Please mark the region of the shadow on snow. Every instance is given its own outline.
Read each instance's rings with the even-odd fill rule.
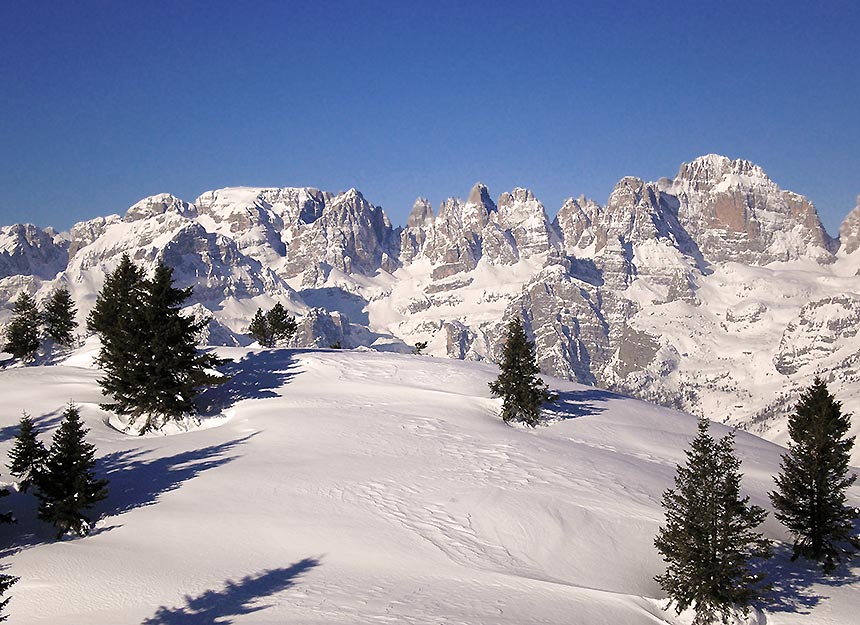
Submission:
[[[272,607],[259,601],[270,597],[295,585],[297,578],[307,571],[319,565],[320,561],[315,558],[306,558],[286,568],[269,569],[255,575],[248,575],[237,581],[227,580],[222,590],[208,590],[194,597],[186,595],[184,599],[185,605],[177,608],[159,607],[153,616],[143,621],[141,625],[228,625],[235,622],[233,617],[254,613]]]
[[[554,402],[545,404],[542,411],[549,422],[595,415],[605,411],[606,407],[602,404],[611,399],[619,397],[618,395],[601,389],[592,388],[583,390],[561,392],[557,393],[558,399]]]
[[[45,438],[45,433],[54,429],[59,425],[65,406],[57,410],[37,417],[30,416],[37,431],[41,434],[40,438],[47,446],[50,440]],[[0,428],[0,442],[4,442],[12,439],[18,435],[19,429],[19,423],[11,424]]]
[[[293,350],[281,349],[273,349],[250,353],[239,360],[227,362],[220,368],[220,372],[230,378],[225,383],[205,389],[197,398],[197,402],[201,416],[210,416],[218,413],[243,400],[250,399],[262,399],[279,397],[278,389],[287,383],[296,374],[294,370],[297,366],[293,354]]]
[[[196,477],[203,472],[226,464],[237,457],[232,452],[256,434],[252,434],[241,438],[198,449],[187,450],[170,456],[150,458],[146,457],[149,452],[135,449],[110,453],[98,459],[95,472],[97,477],[107,477],[109,481],[107,498],[83,513],[92,520],[119,515],[136,508],[155,504],[163,494],[179,488],[183,483]],[[1,558],[19,551],[42,543],[55,542],[56,529],[38,519],[38,501],[32,492],[22,493],[12,492],[10,496],[2,499],[3,510],[11,510],[18,522],[11,525],[0,525],[0,543],[8,546],[0,552]],[[104,520],[88,534],[92,536],[114,529],[118,525],[104,525]]]
[[[823,573],[822,564],[800,557],[792,563],[791,558],[793,550],[792,545],[787,543],[777,543],[773,550],[774,555],[770,560],[759,563],[758,569],[767,574],[766,582],[772,584],[772,589],[768,592],[756,603],[756,607],[772,612],[788,612],[802,614],[808,614],[817,604],[829,598],[815,592],[812,586],[838,587],[860,581],[860,569],[852,568],[850,560],[844,561],[830,574]]]

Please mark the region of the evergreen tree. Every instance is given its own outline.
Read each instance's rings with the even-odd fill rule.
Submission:
[[[38,438],[39,433],[29,415],[24,413],[19,424],[19,430],[12,448],[9,453],[9,462],[8,467],[12,476],[18,478],[19,492],[26,492],[43,467],[47,456],[47,451],[42,443]]]
[[[263,347],[273,347],[281,340],[290,340],[297,330],[297,324],[294,317],[290,315],[282,304],[278,302],[270,310],[265,313],[258,308],[249,325],[249,335],[253,338]]]
[[[98,381],[104,393],[113,401],[101,405],[104,409],[127,415],[136,408],[139,402],[146,360],[145,348],[147,340],[142,315],[145,292],[144,276],[142,270],[135,266],[127,254],[123,254],[117,267],[107,277],[87,321],[88,331],[99,334],[101,347],[96,361],[105,375]]]
[[[37,490],[36,495],[40,502],[38,510],[39,518],[54,525],[57,530],[58,539],[70,531],[82,536],[89,532],[91,521],[82,513],[107,496],[107,479],[96,479],[94,474],[95,460],[95,447],[84,440],[88,431],[83,425],[77,407],[70,403],[63,414],[63,420],[54,434],[43,470],[38,473],[36,482]]]
[[[259,307],[251,320],[249,327],[249,335],[258,342],[261,347],[273,347],[275,343],[273,333],[268,321],[267,315]]]
[[[3,349],[17,358],[25,360],[32,360],[40,346],[39,328],[40,324],[40,315],[34,299],[26,291],[21,291],[13,304],[13,316],[6,328],[5,335],[6,340]]]
[[[762,508],[749,504],[749,498],[740,496],[740,462],[734,454],[732,434],[717,442],[708,434],[708,419],[700,418],[698,425],[698,433],[687,452],[687,464],[676,466],[675,489],[668,489],[663,495],[662,502],[666,515],[666,523],[659,531],[654,543],[667,565],[666,573],[655,578],[674,604],[678,613],[690,607],[695,609],[694,625],[711,624],[718,616],[725,624],[736,610],[746,615],[750,603],[762,589],[763,576],[752,572],[751,565],[753,559],[770,558],[770,544],[755,529],[767,515]]]
[[[289,314],[285,307],[279,301],[268,312],[266,316],[268,324],[274,338],[275,343],[280,341],[289,340],[294,335],[297,330],[297,324],[295,318]]]
[[[850,426],[850,415],[841,413],[841,405],[829,392],[824,381],[817,377],[810,388],[805,391],[789,420],[788,427],[791,440],[788,447],[788,453],[782,456],[781,472],[775,479],[777,489],[770,494],[776,517],[789,531],[794,539],[793,559],[802,556],[823,562],[825,572],[832,571],[841,554],[860,548],[858,537],[852,534],[852,523],[858,516],[858,511],[846,505],[845,491],[856,481],[856,474],[849,475],[850,452],[855,438],[846,436]]]
[[[208,323],[208,319],[197,321],[181,313],[182,303],[191,295],[191,288],[178,289],[173,286],[173,269],[159,261],[152,279],[146,282],[146,299],[143,309],[147,340],[140,392],[132,414],[147,416],[142,432],[159,427],[169,420],[192,414],[196,411],[194,400],[204,386],[222,383],[224,378],[209,372],[222,362],[213,355],[200,352],[197,347],[197,338]]]
[[[4,595],[19,579],[19,577],[4,574],[0,574],[0,596]],[[7,620],[9,615],[2,614],[10,600],[8,596],[7,598],[0,600],[0,622]]]
[[[45,303],[42,318],[46,335],[55,340],[59,345],[70,346],[74,343],[73,333],[77,326],[75,315],[77,311],[68,289],[62,287],[52,292]]]
[[[415,345],[412,350],[412,355],[421,355],[428,345],[428,342],[424,341],[418,341]]]
[[[103,344],[97,360],[105,375],[99,382],[103,390],[114,401],[104,404],[103,408],[131,417],[132,423],[144,417],[140,433],[159,427],[169,420],[195,413],[194,400],[203,386],[221,383],[225,379],[208,371],[222,363],[215,356],[201,353],[197,348],[197,338],[209,320],[197,321],[181,313],[181,305],[190,295],[191,289],[178,289],[173,286],[173,270],[160,261],[151,280],[146,280],[141,272],[125,254],[116,269],[107,278],[88,321],[88,328],[100,335]]]
[[[501,372],[497,379],[489,384],[492,395],[503,399],[501,415],[505,422],[519,421],[533,427],[539,423],[541,405],[555,399],[539,376],[539,369],[535,357],[535,344],[528,340],[521,319],[517,316],[508,325],[501,366]]]

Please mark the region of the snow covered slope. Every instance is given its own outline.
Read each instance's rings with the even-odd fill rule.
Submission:
[[[494,366],[445,359],[361,351],[304,351],[225,348],[222,353],[234,359],[232,381],[208,395],[213,414],[209,427],[174,436],[129,437],[107,427],[87,349],[58,366],[10,368],[0,372],[2,455],[6,456],[21,410],[27,410],[48,435],[67,400],[78,404],[98,450],[100,468],[111,480],[111,496],[99,507],[103,517],[90,537],[56,542],[35,518],[30,496],[12,495],[1,502],[15,510],[22,523],[1,529],[3,544],[18,543],[3,552],[2,563],[22,579],[12,590],[11,621],[17,625],[233,624],[544,624],[627,625],[687,622],[662,611],[662,596],[653,579],[662,564],[651,543],[663,516],[658,501],[696,428],[693,417],[578,384],[549,379],[561,396],[552,424],[532,430],[507,426],[494,415],[500,405],[488,395],[487,383],[498,373]],[[790,564],[782,548],[770,569],[780,574],[778,601],[757,617],[758,624],[853,623],[860,608],[860,570],[846,571],[849,581],[823,583],[802,563]],[[765,507],[782,448],[741,432],[736,447],[743,460],[744,490]],[[785,539],[780,527],[770,518],[765,527],[768,537]],[[860,506],[856,487],[850,501]]]

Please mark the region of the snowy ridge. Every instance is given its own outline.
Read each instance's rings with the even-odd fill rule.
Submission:
[[[30,226],[4,226],[0,234],[0,319],[7,320],[11,301],[22,288],[41,298],[60,283],[72,289],[83,322],[103,281],[123,252],[149,267],[160,257],[175,268],[179,286],[193,286],[195,314],[212,316],[207,340],[221,345],[248,345],[247,324],[255,310],[279,301],[302,319],[295,346],[368,346],[379,350],[409,352],[416,342],[425,340],[432,355],[483,361],[498,358],[505,321],[520,314],[535,341],[544,372],[744,426],[776,439],[784,434],[784,419],[798,392],[822,373],[849,402],[860,398],[860,372],[852,354],[860,352],[860,337],[840,330],[830,331],[818,301],[843,308],[835,317],[852,319],[860,292],[859,207],[844,221],[839,244],[824,231],[813,204],[802,196],[780,189],[757,164],[709,154],[681,166],[676,178],[649,182],[630,176],[620,179],[604,207],[586,198],[568,199],[553,220],[531,191],[518,187],[492,200],[486,186],[478,182],[466,197],[445,200],[436,214],[426,200],[418,199],[405,227],[393,227],[385,213],[354,189],[337,195],[311,188],[228,188],[205,192],[192,204],[165,193],[143,199],[119,216],[92,219],[58,235]]]
[[[174,436],[127,437],[107,425],[90,353],[83,349],[61,366],[13,368],[0,374],[0,393],[5,398],[0,453],[7,453],[20,411],[27,410],[47,436],[69,398],[77,402],[98,451],[98,468],[111,479],[111,494],[98,511],[103,515],[91,537],[54,543],[49,529],[36,522],[32,498],[16,495],[3,500],[21,520],[18,527],[0,526],[4,539],[19,546],[2,555],[9,572],[21,576],[8,609],[16,625],[91,625],[190,622],[435,625],[441,622],[480,625],[567,624],[686,624],[690,619],[662,611],[665,601],[652,577],[663,569],[652,540],[663,518],[659,500],[696,429],[693,417],[555,378],[548,381],[561,400],[549,413],[551,424],[534,429],[506,426],[496,415],[500,402],[489,397],[487,383],[498,373],[495,366],[436,358],[370,352],[227,349],[219,353],[232,359],[232,380],[209,396],[218,425]],[[752,622],[785,625],[814,622],[851,624],[860,605],[856,572],[847,571],[845,582],[822,584],[818,575],[801,563],[790,563],[784,544],[770,570],[780,572],[774,602]],[[743,488],[755,504],[769,508],[767,494],[783,448],[740,432],[735,445],[743,464]],[[763,527],[768,538],[786,540],[782,528],[771,517]],[[860,505],[860,490],[849,491],[850,504]],[[714,424],[716,436],[728,430]]]

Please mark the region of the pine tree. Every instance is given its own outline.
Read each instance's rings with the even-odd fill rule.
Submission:
[[[144,418],[140,433],[157,428],[172,419],[179,419],[195,412],[194,400],[203,387],[223,382],[224,378],[209,372],[222,362],[213,355],[201,353],[197,348],[197,338],[209,320],[196,320],[181,313],[181,305],[190,295],[191,289],[178,289],[173,286],[172,269],[160,261],[149,281],[125,254],[116,269],[107,278],[88,321],[88,328],[101,336],[102,348],[97,361],[105,375],[99,382],[105,394],[111,397],[112,402],[103,404],[103,408],[131,417],[132,423]]]
[[[273,347],[275,343],[273,333],[268,321],[267,315],[259,307],[251,320],[248,333],[254,339],[263,347]]]
[[[40,315],[34,299],[26,291],[21,291],[13,304],[13,316],[6,328],[5,335],[6,340],[3,349],[11,354],[16,358],[28,361],[33,359],[40,346],[39,328],[40,324]]]
[[[539,369],[535,357],[535,344],[528,340],[521,319],[516,317],[508,325],[501,366],[501,372],[497,379],[489,384],[492,395],[503,399],[501,415],[505,422],[519,421],[534,427],[540,422],[540,410],[543,404],[554,400],[554,396],[550,394],[545,383],[539,377]]]
[[[74,343],[73,333],[77,326],[75,315],[77,311],[68,289],[62,287],[53,291],[45,303],[42,318],[46,335],[55,340],[59,345],[70,346]]]
[[[850,424],[850,416],[841,412],[841,404],[829,392],[823,380],[816,378],[811,387],[803,393],[788,423],[790,439],[788,453],[782,456],[781,471],[775,479],[777,489],[770,494],[776,517],[788,530],[794,539],[793,560],[800,556],[823,562],[824,570],[829,573],[836,565],[842,554],[860,548],[858,537],[852,534],[852,523],[859,516],[856,510],[846,505],[846,491],[856,480],[856,474],[849,474],[850,452],[854,443],[854,437],[846,437]]]
[[[4,595],[19,579],[19,577],[5,574],[0,574],[0,596]],[[9,615],[2,614],[10,600],[10,598],[8,597],[0,601],[0,622],[7,620]]]
[[[77,407],[70,403],[64,412],[62,422],[54,434],[43,470],[37,474],[36,495],[40,502],[38,510],[39,518],[54,525],[57,530],[58,539],[70,531],[82,536],[89,532],[91,521],[82,513],[107,496],[107,479],[96,479],[94,474],[95,460],[95,446],[84,440],[88,431],[83,425]]]
[[[695,609],[694,625],[711,624],[719,617],[724,623],[737,611],[747,615],[750,603],[763,588],[763,575],[754,573],[751,566],[754,559],[770,558],[770,544],[755,529],[767,515],[762,508],[749,504],[749,498],[740,496],[740,462],[734,454],[732,434],[717,442],[708,434],[708,419],[700,418],[698,425],[698,433],[687,452],[687,464],[676,466],[675,489],[668,489],[663,495],[662,502],[666,515],[666,525],[660,528],[654,543],[667,565],[666,573],[655,577],[679,613],[691,607]]]
[[[297,324],[295,318],[289,314],[284,306],[279,301],[270,310],[265,313],[258,308],[249,325],[249,335],[253,338],[263,347],[273,347],[281,340],[290,340],[297,330]]]
[[[222,362],[213,355],[200,352],[197,347],[197,338],[208,322],[208,318],[198,321],[181,313],[181,304],[191,295],[191,288],[179,289],[173,286],[173,270],[162,262],[158,262],[152,279],[146,282],[146,300],[143,309],[147,339],[146,354],[139,396],[133,414],[147,416],[142,432],[159,427],[167,421],[195,413],[194,399],[203,387],[223,382],[224,378],[209,372]]]
[[[87,321],[88,331],[99,334],[101,347],[96,361],[105,376],[98,381],[104,393],[113,400],[101,406],[106,409],[122,414],[129,414],[138,406],[142,380],[146,374],[144,367],[146,360],[145,346],[148,339],[143,324],[142,311],[144,306],[145,290],[144,276],[142,270],[135,266],[127,254],[123,254],[117,267],[107,277]]]
[[[47,451],[42,443],[38,438],[39,433],[29,415],[24,413],[19,424],[19,430],[12,448],[9,453],[9,462],[8,467],[12,476],[18,478],[18,488],[20,492],[26,492],[35,480],[38,474],[42,469],[47,456]]]
[[[294,335],[297,330],[297,324],[295,318],[289,314],[285,307],[279,301],[268,312],[266,317],[274,339],[275,344],[280,341],[289,340]]]

